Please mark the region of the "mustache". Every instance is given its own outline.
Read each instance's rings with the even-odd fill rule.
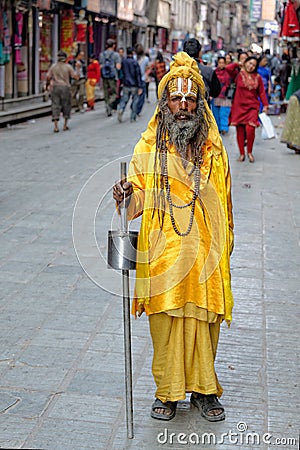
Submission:
[[[178,112],[174,114],[174,119],[176,120],[180,117],[184,116],[188,119],[190,119],[190,120],[195,118],[195,114],[193,114],[187,111],[182,110],[178,111]]]

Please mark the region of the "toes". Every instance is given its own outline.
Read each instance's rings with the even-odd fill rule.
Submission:
[[[209,417],[210,416],[217,416],[221,414],[222,412],[222,410],[220,409],[214,409],[208,412]]]
[[[169,410],[164,409],[160,408],[155,408],[154,411],[155,412],[159,414],[170,415],[171,413],[171,411]]]

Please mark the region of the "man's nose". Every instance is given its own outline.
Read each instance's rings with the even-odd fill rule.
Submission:
[[[182,99],[180,103],[180,109],[185,110],[187,109],[188,105],[187,101],[184,99]]]

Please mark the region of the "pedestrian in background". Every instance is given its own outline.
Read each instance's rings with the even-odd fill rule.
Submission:
[[[229,129],[229,117],[231,106],[231,100],[226,97],[229,88],[232,80],[229,74],[226,70],[226,62],[225,57],[220,56],[218,59],[217,67],[215,71],[221,85],[221,91],[218,97],[212,99],[211,104],[212,111],[216,120],[218,126],[219,132],[223,135],[227,134]]]
[[[100,65],[98,61],[95,56],[96,55],[91,55],[89,59],[89,63],[87,69],[86,93],[86,97],[89,111],[90,110],[94,110],[95,106],[95,88],[100,81]]]
[[[217,76],[215,72],[211,67],[207,66],[200,61],[202,47],[199,41],[194,38],[192,38],[184,42],[183,49],[188,55],[195,59],[199,68],[205,84],[206,88],[206,99],[209,103],[210,97],[215,98],[220,94],[221,90],[221,85]]]
[[[233,301],[230,283],[230,257],[233,247],[233,229],[230,173],[227,154],[223,146],[214,119],[205,99],[205,86],[196,62],[183,51],[175,55],[169,71],[161,80],[158,90],[158,107],[136,147],[130,164],[127,183],[114,185],[113,197],[119,205],[125,197],[129,200],[128,211],[129,219],[142,215],[133,310],[139,316],[145,311],[148,317],[154,352],[152,370],[157,389],[151,411],[151,418],[168,421],[174,418],[178,401],[186,399],[186,393],[191,393],[190,402],[207,421],[216,422],[225,419],[225,410],[218,398],[222,395],[223,390],[218,380],[214,367],[221,323],[225,320],[230,324]]]
[[[83,113],[85,112],[84,107],[86,75],[85,52],[78,50],[76,54],[75,59],[69,61],[69,65],[70,63],[78,76],[78,78],[72,81],[71,90],[72,88],[72,106],[76,108],[75,111]]]
[[[69,130],[68,121],[70,119],[72,106],[72,97],[70,79],[78,79],[79,75],[75,73],[72,67],[66,63],[67,57],[66,53],[62,51],[58,51],[57,58],[58,62],[51,66],[47,74],[47,84],[51,83],[52,89],[51,97],[52,101],[52,120],[54,123],[54,131],[55,133],[59,132],[58,124],[61,112],[63,113],[64,121],[63,131]]]
[[[135,48],[135,50],[137,57],[137,61],[140,67],[141,73],[142,87],[143,91],[141,95],[140,94],[139,99],[137,107],[137,115],[140,115],[145,101],[146,95],[146,71],[149,64],[149,57],[145,54],[143,46],[141,44],[137,44]]]
[[[142,83],[140,67],[138,63],[134,58],[133,53],[133,48],[128,46],[127,51],[127,57],[123,59],[122,65],[123,79],[123,90],[121,98],[118,107],[118,121],[122,122],[123,118],[123,114],[127,104],[131,97],[132,98],[131,105],[131,114],[130,121],[132,122],[136,121],[139,98],[143,91],[143,87]]]
[[[225,56],[225,64],[227,65],[232,63],[233,61],[233,57],[231,53],[226,53]]]
[[[150,83],[152,80],[151,74],[152,70],[150,62],[150,57],[148,52],[145,53],[145,54],[148,58],[149,62],[147,67],[146,70],[145,75],[146,95],[146,99],[147,103],[150,103],[149,96],[149,87]]]
[[[270,60],[268,59],[267,55],[262,54],[259,58],[258,61],[259,61],[259,65],[257,71],[262,78],[266,95],[268,101],[270,100],[270,96],[272,89],[271,75],[271,71],[268,64]],[[263,105],[260,99],[260,112],[262,112],[263,106]]]
[[[285,98],[287,91],[289,83],[289,78],[291,74],[292,70],[292,67],[288,53],[283,53],[281,60],[281,62],[278,67],[277,71],[279,72],[275,75],[277,75],[280,77],[280,81],[283,91],[283,97]]]
[[[117,98],[116,102],[118,105],[122,94],[123,84],[123,77],[122,68],[118,70],[117,71]],[[125,52],[123,47],[121,47],[118,49],[118,53],[120,57],[121,64],[125,56]]]
[[[153,74],[154,74],[156,86],[156,94],[157,96],[157,92],[159,83],[167,71],[166,69],[166,65],[162,54],[159,50],[157,53],[157,55],[155,61],[153,66],[154,66]]]
[[[117,86],[118,72],[121,68],[121,59],[119,53],[115,52],[116,46],[116,42],[112,39],[108,39],[106,43],[106,50],[100,54],[100,58],[101,76],[103,84],[104,96],[106,107],[107,116],[109,117],[112,116],[112,111],[117,109]]]
[[[250,163],[254,163],[255,160],[252,151],[255,138],[255,130],[259,125],[258,117],[260,105],[259,99],[263,104],[263,112],[267,112],[268,102],[261,76],[257,73],[258,63],[258,59],[254,56],[248,56],[245,60],[238,73],[236,70],[239,66],[239,63],[234,63],[226,66],[226,69],[233,78],[236,85],[236,90],[233,101],[229,118],[229,124],[235,126],[238,146],[240,154],[238,161],[243,162],[245,159],[245,142],[247,149],[247,155]]]

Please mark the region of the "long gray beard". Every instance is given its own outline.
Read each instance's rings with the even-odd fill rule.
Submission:
[[[168,131],[170,141],[173,144],[180,155],[183,161],[184,166],[188,165],[187,164],[187,151],[188,145],[197,140],[197,136],[201,127],[201,122],[198,115],[193,114],[183,111],[174,115],[168,110],[165,113],[165,124]],[[185,115],[188,120],[177,120],[178,115]]]
[[[175,147],[182,159],[185,168],[187,164],[187,149],[190,144],[195,152],[196,148],[201,149],[207,138],[209,129],[204,102],[199,99],[197,109],[195,114],[192,114],[186,111],[181,111],[173,115],[167,106],[168,100],[166,91],[164,92],[161,99],[160,98],[159,106],[163,114],[163,123],[168,132],[170,141]],[[188,120],[177,120],[178,115],[182,115],[185,114]]]

